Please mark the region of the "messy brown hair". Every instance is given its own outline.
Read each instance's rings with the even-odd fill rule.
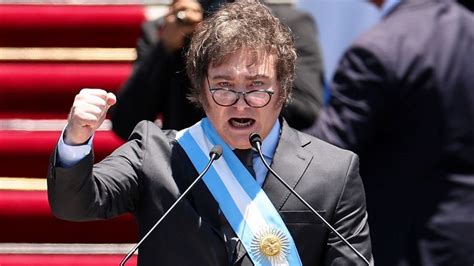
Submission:
[[[289,100],[295,71],[296,54],[293,37],[288,27],[282,25],[278,18],[274,17],[268,8],[256,0],[241,0],[226,4],[210,16],[198,26],[193,35],[187,54],[186,64],[187,72],[192,86],[191,93],[188,98],[199,106],[207,103],[203,92],[205,79],[210,66],[218,66],[225,62],[226,58],[230,55],[243,48],[258,52],[263,51],[265,55],[275,55],[275,67],[281,92],[280,102],[285,103]]]

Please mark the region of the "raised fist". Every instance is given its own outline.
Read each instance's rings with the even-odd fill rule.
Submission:
[[[80,145],[86,142],[102,124],[106,116],[106,114],[109,108],[116,103],[116,97],[114,94],[101,89],[82,89],[76,96],[68,117],[68,124],[65,131],[64,142],[69,145]]]

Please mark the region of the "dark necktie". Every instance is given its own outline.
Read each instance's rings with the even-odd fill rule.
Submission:
[[[255,179],[255,175],[256,177],[253,167],[253,155],[254,151],[251,149],[234,149],[234,152],[239,159],[244,165]]]

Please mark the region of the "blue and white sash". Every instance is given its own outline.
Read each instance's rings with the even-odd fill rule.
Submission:
[[[241,241],[255,265],[302,265],[297,249],[289,232],[277,211],[263,190],[229,147],[219,136],[206,117],[193,126],[178,132],[176,138],[187,154],[198,172],[203,170],[209,159],[209,152],[213,146],[218,144],[222,146],[223,150],[222,158],[214,162],[208,173],[203,178],[206,185],[219,204],[221,210],[229,222],[234,231]]]

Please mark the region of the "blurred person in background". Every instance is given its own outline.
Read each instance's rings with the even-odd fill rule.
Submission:
[[[319,119],[308,132],[324,140],[357,153],[361,159],[360,171],[366,189],[369,218],[374,257],[378,265],[444,265],[448,266],[474,265],[474,46],[474,15],[454,0],[422,0],[388,1],[373,1],[379,6],[384,7],[385,15],[382,21],[355,41],[342,58],[331,85],[332,95],[328,104],[321,112]]]
[[[474,1],[470,0],[458,0],[459,3],[463,5],[471,11],[471,12],[474,11]]]
[[[175,0],[170,4],[168,13],[162,18],[154,21],[148,22],[143,25],[143,35],[138,42],[137,51],[137,57],[132,75],[119,92],[117,104],[111,110],[113,129],[120,137],[126,139],[132,131],[136,124],[142,120],[158,121],[164,129],[181,129],[189,126],[200,120],[204,113],[187,100],[191,87],[190,82],[185,72],[184,53],[187,48],[190,37],[198,23],[220,5],[226,2],[225,0]],[[297,10],[290,1],[275,1],[279,3],[269,1],[264,2],[278,18],[292,30],[295,38],[298,57],[292,99],[282,112],[290,125],[298,129],[308,128],[317,117],[323,100],[323,67],[320,49],[316,32],[316,25],[311,15]]]

